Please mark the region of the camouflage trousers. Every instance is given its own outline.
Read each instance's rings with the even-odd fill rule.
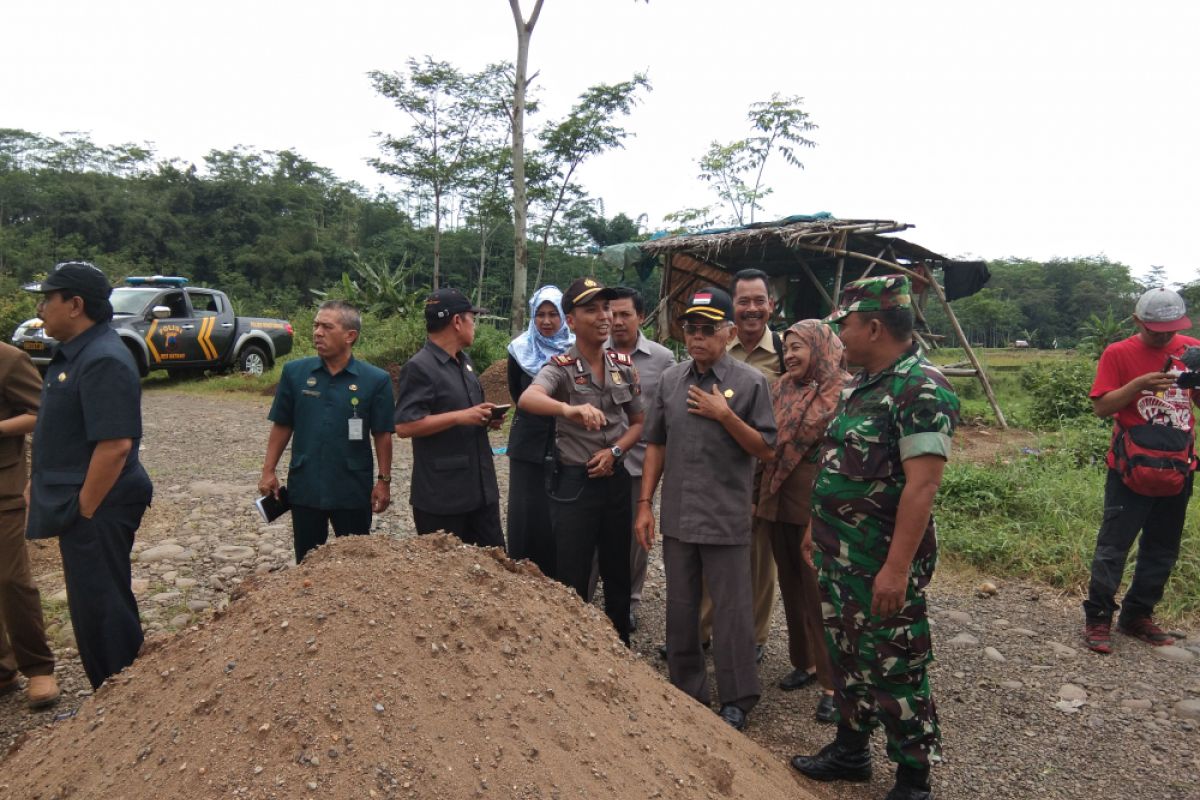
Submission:
[[[819,578],[825,636],[832,663],[836,705],[841,722],[859,732],[870,732],[880,724],[885,728],[888,757],[894,762],[919,769],[941,761],[940,731],[926,668],[933,658],[924,590],[933,569],[914,569],[906,594],[905,605],[897,615],[884,619],[871,614],[872,578],[846,572],[827,557],[822,560]]]

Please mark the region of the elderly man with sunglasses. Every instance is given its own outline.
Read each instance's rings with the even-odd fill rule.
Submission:
[[[706,582],[714,604],[714,658],[721,718],[740,731],[761,693],[756,664],[751,589],[751,504],[756,460],[773,460],[776,428],[767,381],[759,371],[725,354],[734,306],[727,292],[708,286],[693,295],[681,318],[689,359],[664,371],[649,409],[642,439],[647,442],[635,529],[639,541],[648,551],[654,540],[654,521],[650,502],[662,478],[661,521],[667,588],[666,650],[671,683],[703,704],[709,704],[707,673],[700,635],[701,586]],[[717,465],[723,480],[708,479]]]

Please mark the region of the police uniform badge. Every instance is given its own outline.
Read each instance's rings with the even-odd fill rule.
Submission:
[[[732,398],[735,393],[733,389],[726,388],[723,393],[726,398]]]
[[[578,375],[580,376],[575,377],[574,381],[576,385],[585,385],[589,382],[587,376],[583,375]]]
[[[611,371],[610,374],[612,381],[614,385],[622,385],[622,380],[619,371]]]
[[[64,382],[67,378],[67,374],[64,370],[64,372],[60,372],[56,379],[60,382]]]
[[[314,377],[309,377],[306,382],[306,385],[310,387],[317,385],[317,379]]]

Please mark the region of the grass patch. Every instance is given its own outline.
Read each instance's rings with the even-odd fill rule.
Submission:
[[[1105,472],[1102,458],[1108,442],[1108,426],[1086,423],[1044,436],[1040,443],[1040,453],[994,464],[948,464],[936,505],[940,545],[952,561],[959,561],[993,574],[1033,579],[1074,592],[1085,592],[1102,509]],[[1176,621],[1200,619],[1200,500],[1193,501],[1185,527],[1180,557],[1158,610],[1164,619]],[[1127,563],[1125,582],[1127,587],[1136,557],[1136,546]]]

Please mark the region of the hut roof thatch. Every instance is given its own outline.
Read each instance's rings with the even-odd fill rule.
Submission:
[[[889,220],[845,220],[819,215],[789,217],[781,220],[740,227],[669,236],[640,243],[641,250],[648,255],[686,254],[731,271],[753,267],[772,275],[793,272],[799,268],[798,251],[803,253],[803,261],[818,272],[823,265],[833,266],[839,254],[822,251],[837,250],[903,262],[932,262],[939,266],[957,263],[942,255],[891,234],[910,229],[913,225]]]

